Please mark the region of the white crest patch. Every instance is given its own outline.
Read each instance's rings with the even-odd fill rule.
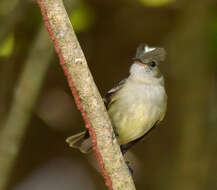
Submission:
[[[146,53],[152,51],[156,49],[155,47],[150,47],[146,45],[145,47],[145,51]]]

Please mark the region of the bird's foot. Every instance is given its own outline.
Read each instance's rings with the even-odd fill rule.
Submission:
[[[119,135],[115,127],[113,128],[115,136],[115,137],[119,137]]]

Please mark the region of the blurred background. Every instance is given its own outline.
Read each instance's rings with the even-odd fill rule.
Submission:
[[[92,74],[102,96],[119,81],[128,75],[128,71],[137,47],[139,43],[143,42],[153,46],[160,46],[167,49],[167,59],[160,67],[165,77],[168,100],[168,109],[165,120],[144,141],[139,143],[126,154],[134,171],[134,180],[138,190],[212,190],[217,189],[217,47],[217,0],[211,0],[80,0],[65,0],[64,3],[82,48],[86,56]],[[85,156],[76,150],[69,148],[65,142],[65,138],[84,129],[84,124],[80,114],[75,105],[65,77],[43,24],[40,11],[35,1],[31,0],[0,0],[0,190],[60,190],[102,190],[106,189],[103,179],[97,168],[95,159],[92,154]]]

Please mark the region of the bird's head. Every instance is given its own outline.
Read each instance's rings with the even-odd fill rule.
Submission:
[[[133,64],[130,71],[131,74],[135,74],[153,77],[157,77],[157,78],[161,76],[160,69],[159,71],[158,65],[165,60],[166,54],[165,50],[164,48],[154,47],[150,47],[146,45],[142,44],[137,48],[137,50],[135,58],[133,58]]]

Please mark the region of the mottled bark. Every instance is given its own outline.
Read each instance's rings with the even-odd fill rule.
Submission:
[[[61,0],[38,0],[38,3],[41,9],[44,21],[50,36],[54,43],[55,48],[60,60],[60,63],[64,71],[76,103],[79,110],[80,110],[91,137],[93,148],[103,175],[107,185],[110,190],[134,190],[135,188],[132,178],[125,163],[125,161],[121,153],[112,128],[109,118],[101,97],[88,68],[86,60],[80,46]]]

